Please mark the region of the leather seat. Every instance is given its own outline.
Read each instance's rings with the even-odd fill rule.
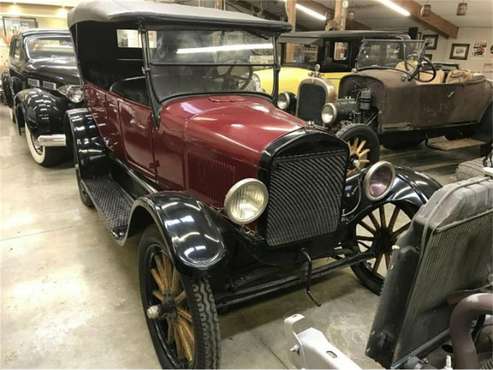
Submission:
[[[447,84],[460,83],[466,82],[472,80],[474,75],[472,71],[468,70],[466,70],[457,69],[449,72],[445,81]]]
[[[428,82],[423,82],[416,80],[417,85],[418,84],[440,84],[445,82],[445,73],[442,69],[437,69],[436,72],[436,76],[431,81],[427,81],[431,76],[430,74],[425,72],[421,72],[419,78]],[[418,62],[414,61],[407,62],[408,68],[410,68],[413,70],[409,71],[406,68],[406,63],[403,61],[397,64],[395,68],[396,69],[409,73],[416,68],[417,63]]]
[[[129,78],[118,81],[112,84],[110,88],[110,91],[120,95],[125,98],[145,105],[149,105],[149,101],[147,92],[146,83],[145,77],[141,76]]]
[[[398,239],[392,258],[392,268],[387,275],[367,346],[367,355],[387,368],[402,364],[419,348],[423,356],[437,348],[441,337],[449,328],[450,317],[453,309],[451,297],[469,290],[473,291],[488,284],[488,278],[493,268],[492,232],[493,210],[491,203],[493,196],[493,179],[485,177],[476,177],[465,181],[447,185],[435,192],[428,202],[415,215],[408,230]]]

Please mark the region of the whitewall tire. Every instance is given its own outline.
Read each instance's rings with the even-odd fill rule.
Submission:
[[[65,148],[51,147],[46,147],[39,145],[39,144],[32,134],[27,124],[25,126],[25,135],[29,150],[34,161],[40,165],[45,167],[49,167],[54,166],[62,162],[65,156]]]

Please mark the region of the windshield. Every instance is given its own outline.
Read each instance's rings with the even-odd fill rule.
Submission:
[[[416,69],[418,60],[422,55],[426,43],[422,40],[364,40],[360,48],[357,63],[357,69],[362,69],[375,68],[394,69],[402,70],[408,72],[412,72]]]
[[[292,64],[305,66],[306,65],[310,66],[316,64],[318,60],[319,47],[316,45],[306,45],[288,42],[283,44],[284,48],[284,57],[283,64]]]
[[[61,58],[73,58],[75,55],[72,40],[70,36],[45,36],[41,37],[31,37],[26,39],[26,47],[29,59],[38,59]]]
[[[274,74],[274,38],[270,35],[264,35],[246,31],[226,30],[171,30],[167,29],[149,32],[151,74],[154,88],[159,100],[182,94],[225,92],[258,92],[260,83],[254,72],[261,69],[271,68]],[[268,95],[273,91],[266,91]]]

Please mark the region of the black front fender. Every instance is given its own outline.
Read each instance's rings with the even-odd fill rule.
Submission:
[[[417,210],[429,200],[433,193],[443,186],[432,178],[422,173],[416,172],[408,168],[400,167],[396,167],[396,176],[391,189],[385,198],[378,201],[374,201],[367,198],[363,186],[363,180],[367,170],[362,171],[359,176],[353,177],[346,185],[346,212],[352,206],[356,209],[346,215],[349,222],[360,217],[364,213],[378,205],[389,203],[403,203]]]
[[[172,257],[178,269],[183,273],[191,273],[199,271],[207,271],[221,261],[225,255],[226,250],[217,216],[206,206],[190,196],[182,193],[161,192],[137,198],[132,209],[129,236],[138,228],[139,220],[142,216],[142,212],[147,212],[159,229],[170,250]]]
[[[28,126],[31,131],[37,135],[44,134],[64,133],[63,122],[64,113],[67,108],[67,104],[65,99],[56,96],[47,91],[37,88],[21,90],[15,97],[15,105],[16,113],[22,112],[23,118],[23,123]]]

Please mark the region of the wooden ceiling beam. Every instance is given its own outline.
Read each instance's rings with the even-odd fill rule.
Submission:
[[[440,16],[432,12],[429,16],[423,17],[420,15],[421,7],[423,6],[414,0],[394,0],[395,3],[399,5],[408,10],[411,14],[412,19],[421,24],[425,27],[434,31],[446,38],[456,38],[458,33],[458,29],[459,27]]]

